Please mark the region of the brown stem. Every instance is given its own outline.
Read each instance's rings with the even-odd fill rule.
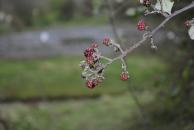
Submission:
[[[148,35],[145,37],[143,37],[143,39],[136,43],[132,46],[124,51],[124,53],[120,55],[119,56],[114,58],[111,63],[108,64],[110,64],[116,60],[120,59],[127,56],[127,54],[131,53],[131,52],[143,44],[147,39],[151,37],[163,27],[164,27],[165,24],[170,20],[176,16],[190,9],[194,8],[194,0],[192,3],[185,7],[181,9],[176,11],[170,15],[160,24],[151,32],[150,31],[150,35]]]

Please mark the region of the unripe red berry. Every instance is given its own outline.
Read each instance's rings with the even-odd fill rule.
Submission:
[[[87,57],[92,57],[93,53],[94,53],[94,49],[92,48],[88,48],[84,51],[84,55],[87,59]]]
[[[93,89],[95,86],[95,84],[93,80],[87,80],[86,82],[86,86],[91,89]]]
[[[91,79],[93,80],[87,80],[86,82],[86,86],[91,89],[95,88],[98,84],[100,82],[96,79]]]
[[[151,3],[151,0],[143,0],[143,5],[147,7],[150,7]]]
[[[102,43],[107,46],[111,45],[110,44],[110,38],[104,38]]]
[[[191,25],[189,21],[188,20],[184,22],[185,27],[189,28],[190,26],[191,28]]]
[[[120,79],[124,81],[128,80],[129,77],[128,72],[122,72],[120,75]]]
[[[142,20],[140,21],[139,21],[137,25],[137,29],[141,31],[144,30],[145,30],[146,26],[145,22]]]
[[[94,59],[91,55],[90,57],[86,57],[86,60],[87,64],[92,65],[94,64]]]

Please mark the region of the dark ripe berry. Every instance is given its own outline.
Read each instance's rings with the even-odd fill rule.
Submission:
[[[151,3],[151,0],[143,0],[143,5],[147,7],[150,7]]]
[[[86,82],[86,86],[91,89],[95,88],[98,84],[100,82],[96,79],[92,79],[94,80],[87,80]]]
[[[140,21],[139,21],[137,25],[137,29],[141,31],[144,30],[145,30],[146,26],[145,22],[142,20]]]
[[[124,81],[127,80],[128,80],[129,77],[128,72],[122,72],[120,75],[120,79]]]
[[[110,44],[110,38],[104,38],[102,43],[107,46],[111,45]]]
[[[94,49],[92,48],[87,48],[84,52],[84,56],[87,57],[92,57],[93,53],[94,53]]]
[[[191,25],[189,21],[188,20],[184,22],[185,27],[189,28],[190,26],[191,28]]]

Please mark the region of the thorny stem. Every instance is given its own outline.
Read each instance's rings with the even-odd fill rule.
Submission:
[[[194,2],[191,3],[191,4],[177,11],[170,15],[165,14],[163,11],[163,4],[162,7],[162,11],[158,13],[161,13],[166,19],[152,31],[151,31],[145,35],[144,34],[142,39],[143,40],[141,40],[126,50],[124,52],[122,48],[119,48],[120,52],[121,50],[121,55],[117,57],[116,57],[106,64],[105,64],[104,68],[105,68],[109,65],[113,63],[115,61],[120,59],[123,62],[121,63],[125,63],[124,58],[125,57],[131,52],[140,46],[149,38],[151,38],[151,40],[153,40],[152,38],[154,34],[158,31],[172,18],[181,13],[194,7]],[[149,130],[149,120],[146,116],[144,110],[132,88],[131,87],[127,87],[129,88],[129,92],[131,93],[132,97],[134,100],[137,106],[138,107],[143,120],[145,121],[143,121],[144,125],[144,129],[146,130]],[[162,5],[162,1],[160,0],[160,1]],[[118,43],[117,45],[119,45]]]
[[[84,72],[82,74],[83,79],[84,77],[88,80],[87,78],[99,78],[106,67],[111,64],[115,61],[117,60],[121,60],[122,64],[122,71],[126,71],[127,66],[125,61],[124,58],[130,53],[137,48],[143,44],[146,40],[151,39],[151,43],[153,39],[152,40],[153,35],[161,29],[169,20],[185,11],[190,10],[188,9],[194,8],[194,0],[192,3],[185,7],[179,10],[178,10],[166,17],[164,21],[160,24],[152,31],[148,29],[146,29],[146,31],[143,36],[141,40],[134,44],[132,46],[125,50],[122,49],[120,45],[110,40],[108,41],[111,48],[113,46],[115,51],[119,51],[121,53],[120,55],[115,57],[116,58],[110,58],[102,56],[101,55],[98,51],[98,49],[94,50],[90,50],[91,48],[85,52],[83,53],[94,53],[95,57],[91,57],[97,59],[97,63],[100,58],[106,60],[107,60],[107,63],[105,64],[101,64],[99,61],[99,64],[95,66],[90,67],[91,64],[90,59],[86,59],[90,61],[85,61],[79,64],[84,70]],[[115,23],[113,22],[112,22],[113,30],[115,34],[115,36],[119,36],[117,34]],[[111,19],[114,21],[114,18],[112,14],[111,15]],[[90,83],[88,87],[93,88],[93,84],[91,87]],[[108,4],[110,4],[110,0],[107,0]],[[86,58],[90,58],[88,56],[84,54]],[[117,41],[119,38],[120,37],[117,37]],[[110,8],[112,9],[112,5]],[[93,60],[95,59],[91,59]],[[95,61],[91,61],[93,62]],[[90,52],[87,52],[88,51]],[[92,77],[93,76],[95,77]],[[102,77],[103,79],[103,76]]]
[[[160,24],[152,31],[151,30],[150,34],[142,38],[143,39],[139,41],[129,48],[124,51],[123,52],[122,54],[114,58],[104,65],[104,69],[105,68],[109,65],[113,63],[113,62],[117,60],[121,60],[134,50],[142,45],[146,40],[150,38],[163,27],[164,27],[165,24],[170,20],[176,16],[190,9],[194,8],[194,0],[192,3],[185,7],[179,10],[178,10],[171,14]]]
[[[125,72],[126,71],[127,65],[124,59],[124,57],[120,58],[120,59],[122,63],[122,68]],[[117,46],[122,55],[123,53],[124,55],[124,51],[119,44],[115,44],[115,46]]]
[[[151,35],[153,35],[161,28],[171,19],[176,16],[179,15],[179,14],[184,12],[190,9],[194,8],[194,0],[191,4],[181,9],[176,11],[172,14],[167,17],[161,24],[152,31]]]

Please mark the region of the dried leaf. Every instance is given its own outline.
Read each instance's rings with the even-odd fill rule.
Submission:
[[[189,35],[192,40],[194,40],[194,26],[191,26],[190,30],[189,28]]]
[[[155,6],[156,9],[167,13],[170,14],[171,14],[171,11],[174,4],[174,1],[170,0],[157,0],[157,2]],[[161,4],[162,2],[162,6]],[[160,3],[160,1],[161,1],[161,2]]]

